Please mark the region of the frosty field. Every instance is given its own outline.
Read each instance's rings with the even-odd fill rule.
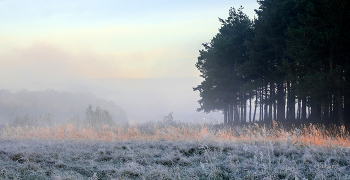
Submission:
[[[350,153],[349,136],[342,128],[336,129],[332,132],[317,126],[310,126],[290,131],[284,130],[276,124],[270,129],[255,125],[245,128],[234,128],[230,129],[208,124],[197,124],[174,123],[170,124],[160,123],[149,123],[140,125],[123,125],[111,128],[105,127],[99,129],[87,128],[77,128],[70,125],[43,128],[37,127],[28,128],[8,127],[1,130],[0,147],[0,179],[310,179],[350,179]]]

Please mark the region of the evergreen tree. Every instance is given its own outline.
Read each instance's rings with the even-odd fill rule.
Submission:
[[[196,66],[202,74],[204,81],[193,90],[199,91],[201,97],[199,101],[201,107],[197,111],[211,112],[219,110],[224,112],[224,124],[241,124],[246,122],[247,100],[249,100],[249,120],[255,122],[256,112],[259,104],[259,115],[258,119],[269,125],[274,118],[286,125],[298,123],[323,123],[328,124],[335,123],[339,125],[350,125],[350,40],[350,10],[350,2],[341,0],[259,0],[260,8],[256,10],[257,18],[252,21],[242,12],[242,7],[237,10],[233,8],[230,9],[230,16],[225,20],[218,18],[222,24],[217,35],[208,43],[203,43],[204,49],[200,53]],[[253,117],[252,114],[252,100],[255,104]],[[296,113],[296,98],[298,102]]]
[[[295,74],[299,81],[298,87],[298,94],[305,97],[305,91],[308,90],[308,95],[311,100],[311,119],[314,121],[320,121],[322,115],[324,118],[324,122],[333,123],[340,125],[344,125],[344,106],[349,107],[347,99],[349,90],[349,83],[348,79],[349,71],[349,34],[350,30],[348,22],[350,17],[348,1],[337,0],[333,1],[327,0],[322,1],[312,0],[297,0],[294,8],[298,15],[297,19],[291,24],[288,33],[292,38],[289,44],[288,53],[295,59],[291,68],[296,69]],[[327,121],[331,118],[330,111],[335,115],[334,121]],[[323,112],[320,111],[323,106]]]
[[[234,119],[235,123],[240,124],[238,108],[238,104],[245,104],[246,99],[241,90],[242,85],[245,80],[244,76],[237,71],[238,64],[245,62],[248,57],[245,44],[246,39],[252,36],[251,21],[242,11],[243,7],[242,7],[237,10],[234,8],[230,8],[228,19],[224,20],[219,18],[219,20],[222,24],[218,34],[212,39],[210,43],[204,43],[203,45],[205,49],[200,51],[200,55],[196,64],[196,66],[202,74],[201,76],[205,79],[201,84],[193,89],[196,91],[198,90],[202,99],[198,101],[201,106],[198,111],[204,110],[204,112],[208,112],[218,110],[223,110],[227,120],[225,123],[232,124]]]

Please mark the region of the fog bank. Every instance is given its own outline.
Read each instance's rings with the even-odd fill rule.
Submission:
[[[65,122],[70,119],[77,116],[81,119],[85,119],[85,112],[89,104],[93,106],[98,106],[110,112],[114,122],[127,122],[128,118],[126,112],[120,107],[116,105],[114,101],[109,101],[99,98],[92,94],[79,92],[77,93],[56,91],[51,89],[43,91],[32,91],[24,90],[17,92],[12,92],[2,89],[0,92],[0,124],[9,123],[11,124],[16,117],[23,117],[27,115],[34,118],[38,118],[40,116],[44,116],[48,113],[53,116],[53,122],[60,123]]]
[[[7,84],[7,87],[13,91],[19,91],[24,88],[33,91],[42,91],[48,89],[48,88],[60,91],[69,92],[78,92],[94,94],[97,97],[109,101],[113,101],[120,107],[126,111],[130,122],[160,121],[171,112],[173,112],[174,120],[194,122],[210,121],[211,122],[223,122],[223,116],[221,112],[205,114],[205,113],[196,111],[199,106],[197,101],[200,99],[199,92],[194,92],[192,88],[200,84],[203,79],[198,76],[193,76],[189,77],[159,78],[121,78],[99,79],[76,79],[60,81],[27,81],[17,85],[11,84]]]

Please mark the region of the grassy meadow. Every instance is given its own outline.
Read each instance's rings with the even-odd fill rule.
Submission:
[[[245,127],[226,127],[222,125],[205,123],[199,124],[176,122],[149,122],[141,124],[121,124],[115,127],[104,126],[99,128],[86,127],[76,127],[71,124],[57,125],[50,127],[13,127],[7,126],[1,129],[0,140],[0,179],[120,179],[243,179],[296,179],[338,179],[343,180],[350,179],[350,137],[343,127],[326,128],[318,125],[310,125],[297,128],[285,129],[273,121],[273,126],[269,128],[255,124]]]

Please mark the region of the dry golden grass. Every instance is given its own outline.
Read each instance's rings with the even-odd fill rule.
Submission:
[[[273,121],[273,126],[269,129],[265,127],[260,127],[256,124],[250,127],[227,129],[210,130],[207,126],[186,126],[181,127],[168,126],[161,128],[154,127],[154,132],[150,133],[142,133],[133,122],[131,127],[111,127],[103,126],[102,128],[98,129],[90,127],[75,127],[71,124],[59,125],[52,127],[7,127],[1,130],[1,138],[10,139],[29,139],[33,138],[44,139],[53,139],[88,140],[113,141],[136,140],[146,140],[150,141],[155,140],[168,140],[172,141],[195,140],[228,141],[239,141],[243,142],[248,141],[257,141],[261,142],[272,141],[287,141],[294,144],[303,145],[312,145],[326,147],[330,147],[339,146],[348,147],[350,146],[349,133],[346,133],[344,126],[340,127],[333,126],[333,129],[328,130],[322,126],[318,126],[310,124],[309,126],[304,125],[298,133],[292,130],[288,131],[283,129],[279,124]]]

